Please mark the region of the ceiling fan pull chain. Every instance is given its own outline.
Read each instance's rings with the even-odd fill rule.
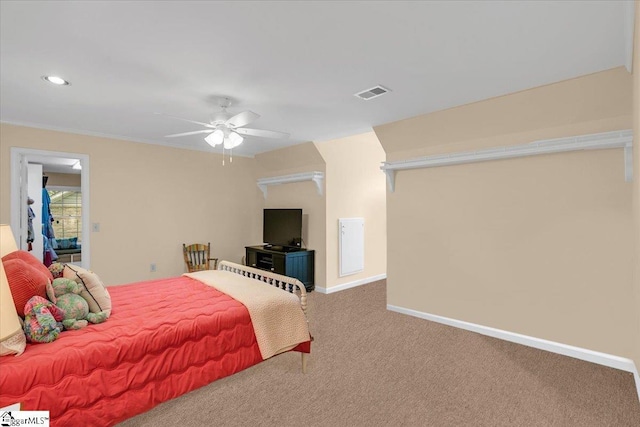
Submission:
[[[225,163],[224,156],[225,156],[225,152],[224,145],[223,146],[223,150],[221,151],[223,151],[222,155],[223,153],[222,160],[222,164],[224,167]]]

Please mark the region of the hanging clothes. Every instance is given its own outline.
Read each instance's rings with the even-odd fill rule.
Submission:
[[[45,187],[42,190],[42,233],[45,237],[50,238],[55,238],[54,231],[52,225],[54,219],[51,213],[50,208],[50,197],[48,192]]]
[[[50,265],[58,259],[58,257],[54,250],[55,234],[52,225],[54,219],[50,210],[50,197],[48,191],[43,186],[42,191],[42,217],[43,225],[42,223],[43,245],[43,264],[48,267]],[[43,184],[47,182],[44,179]]]
[[[33,219],[35,218],[35,214],[31,206],[35,201],[29,197],[27,198],[28,210],[28,216],[27,237],[27,241],[28,251],[32,251],[32,244],[35,239],[35,234],[33,226]]]

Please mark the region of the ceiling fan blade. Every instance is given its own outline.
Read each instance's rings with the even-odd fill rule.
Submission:
[[[238,128],[247,125],[255,120],[260,117],[260,115],[251,111],[247,110],[236,115],[228,119],[224,124],[232,128]]]
[[[169,138],[178,137],[192,135],[206,133],[210,133],[214,131],[212,130],[197,130],[199,131],[194,131],[181,133],[169,135],[164,136],[167,138]]]
[[[234,131],[243,135],[258,137],[275,138],[288,138],[291,134],[281,132],[265,130],[258,129],[244,128],[239,128]]]
[[[215,128],[215,126],[210,124],[211,123],[206,123],[192,120],[174,116],[162,114],[163,113],[156,113],[156,114],[175,119],[185,121],[191,123],[197,124],[210,128]]]

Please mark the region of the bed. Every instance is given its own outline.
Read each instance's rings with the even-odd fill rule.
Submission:
[[[263,343],[259,343],[254,327],[254,313],[242,303],[212,286],[187,275],[177,277],[109,287],[113,309],[109,321],[79,330],[63,332],[56,341],[48,344],[29,344],[22,356],[5,356],[0,359],[0,408],[20,402],[22,410],[49,410],[52,426],[68,426],[77,425],[108,426],[146,411],[163,402],[259,363],[265,359]],[[240,288],[246,283],[275,292],[268,284],[279,288],[276,293],[287,299],[295,298],[299,311],[306,312],[306,290],[298,280],[223,261],[212,275],[214,281],[221,277]],[[302,353],[302,369],[306,370],[306,356],[310,351],[310,337],[303,313],[306,331],[305,338],[271,352],[275,354],[291,350]],[[289,334],[285,324],[284,337]]]

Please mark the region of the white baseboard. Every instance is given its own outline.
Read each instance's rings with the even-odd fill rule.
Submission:
[[[640,376],[638,372],[637,367],[635,367],[634,372],[633,370],[635,380],[636,388],[638,396],[639,402],[640,400]]]
[[[639,400],[640,400],[640,377],[633,360],[613,355],[564,344],[480,325],[414,310],[387,304],[387,309],[396,312],[475,332],[481,334],[555,353],[633,373]]]
[[[373,276],[351,282],[346,283],[326,288],[322,287],[315,287],[315,291],[320,292],[318,293],[328,294],[344,290],[362,285],[381,280],[386,279],[386,274],[382,274]]]

